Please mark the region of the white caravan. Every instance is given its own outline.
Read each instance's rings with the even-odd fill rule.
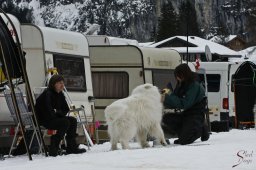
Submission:
[[[29,24],[20,25],[20,27],[22,48],[26,54],[26,64],[27,74],[30,82],[31,90],[35,88],[45,86],[45,83],[48,76],[48,69],[55,67],[57,68],[59,74],[63,75],[65,79],[65,86],[68,92],[68,95],[75,106],[79,107],[84,106],[86,114],[89,118],[92,118],[94,103],[90,99],[93,94],[90,63],[88,42],[85,36],[80,33],[67,31],[44,27],[40,27]],[[0,111],[1,118],[0,123],[3,122],[13,122],[6,104],[5,99],[2,93],[0,95],[0,100],[1,104]],[[6,128],[5,133],[11,129]],[[24,85],[20,87],[24,90]],[[1,137],[0,142],[1,144]]]
[[[13,119],[12,119],[8,110],[6,102],[2,91],[3,89],[3,84],[1,84],[0,101],[0,153],[8,151],[12,141],[12,136],[9,134],[14,135],[14,124]],[[20,23],[18,19],[14,16],[10,14],[7,14],[13,23],[18,35],[19,39],[20,40],[21,40],[20,36],[21,34],[20,27]],[[8,20],[5,16],[4,14],[0,13],[1,18],[2,17],[6,24],[10,32],[14,39],[15,42],[16,40],[16,36],[10,22]],[[2,67],[0,71],[1,76],[0,80],[2,81],[6,81],[4,75],[3,77],[2,69]],[[1,61],[0,63],[0,67],[2,65]]]
[[[14,25],[15,28],[17,32],[20,43],[21,41],[21,36],[20,23],[18,19],[14,16],[10,14],[7,14],[7,15],[10,19]],[[10,32],[13,37],[14,41],[16,41],[15,36],[18,36],[16,35],[15,34],[10,22],[8,20],[4,14],[0,13],[0,15],[3,19],[5,22],[7,26],[10,31]]]
[[[181,63],[181,59],[179,54],[174,50],[169,50],[149,48],[140,48],[133,46],[91,46],[90,51],[92,74],[93,85],[94,89],[94,93],[96,100],[95,104],[96,116],[96,120],[103,122],[105,121],[103,110],[110,104],[114,101],[118,99],[127,97],[135,87],[141,84],[146,83],[151,83],[157,86],[161,89],[165,88],[170,80],[175,88],[175,84],[174,71],[175,67]]]
[[[61,74],[65,79],[65,86],[71,99],[73,103],[77,106],[83,105],[85,108],[87,114],[91,115],[91,104],[93,104],[88,102],[88,97],[93,95],[91,76],[90,62],[89,53],[89,49],[87,40],[84,35],[80,33],[67,31],[44,27],[38,27],[34,25],[21,25],[22,43],[23,49],[26,53],[26,65],[28,77],[30,81],[31,89],[35,87],[40,87],[45,86],[45,81],[47,78],[47,71],[52,68],[56,67],[59,74]]]
[[[181,58],[178,52],[174,50],[169,50],[150,48],[139,48],[135,46],[90,46],[90,52],[92,72],[92,77],[94,90],[94,94],[96,98],[95,106],[96,112],[96,119],[104,122],[105,120],[103,112],[106,106],[110,104],[114,101],[118,99],[127,97],[135,87],[141,84],[146,83],[152,83],[157,86],[161,89],[165,87],[170,80],[175,87],[174,68],[181,63]]]
[[[1,102],[0,109],[0,137],[1,135],[1,131],[3,131],[1,127],[2,124],[12,124],[12,117],[11,119],[9,112],[8,114],[6,113],[7,107],[6,103],[3,107],[2,103],[5,103],[5,99],[3,102],[2,100],[4,96],[3,97],[3,93],[0,93],[0,104]],[[8,16],[12,21],[14,25],[18,35],[20,42],[21,40],[20,36],[21,32],[20,27],[20,23],[16,17],[10,14],[7,14]],[[12,36],[13,36],[14,40],[16,40],[15,36],[14,31],[10,23],[6,17],[1,12],[0,15],[6,23],[7,26],[10,31]],[[3,78],[1,77],[1,81],[6,78]],[[0,63],[0,67],[2,65],[1,61]],[[2,77],[2,69],[1,71],[1,75]],[[1,142],[0,144],[1,146]]]

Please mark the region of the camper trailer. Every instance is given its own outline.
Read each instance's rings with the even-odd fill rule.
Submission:
[[[21,25],[22,43],[23,49],[26,53],[27,74],[30,81],[31,89],[34,89],[40,87],[45,86],[48,77],[47,72],[52,68],[57,68],[58,74],[61,74],[64,78],[65,84],[68,94],[67,98],[69,102],[77,107],[83,106],[86,112],[87,117],[92,118],[92,111],[91,106],[94,104],[90,100],[93,95],[91,75],[91,71],[89,53],[88,42],[84,35],[76,32],[72,32],[50,28],[44,27],[38,27],[34,25],[28,25]]]
[[[48,71],[53,68],[56,67],[59,74],[63,75],[65,82],[65,86],[68,92],[68,96],[69,102],[77,107],[83,106],[86,113],[86,117],[91,119],[87,120],[92,121],[93,109],[93,102],[89,99],[92,99],[93,93],[92,87],[91,72],[88,43],[86,38],[83,34],[67,31],[44,27],[40,27],[29,24],[20,25],[21,39],[22,50],[26,53],[26,68],[32,92],[33,93],[36,88],[44,88],[49,77]],[[3,94],[1,92],[0,101],[1,105],[0,109],[1,122],[12,122],[8,108],[7,108]],[[4,124],[4,128],[2,135],[6,135],[10,130]],[[5,145],[9,145],[12,143],[5,142]],[[24,85],[19,85],[24,90]],[[0,137],[1,148],[3,145]]]
[[[16,41],[15,37],[18,36],[20,43],[21,41],[21,36],[20,23],[18,19],[14,16],[10,14],[7,14],[7,15],[10,19],[12,22],[13,23],[18,35],[15,35],[14,31],[11,25],[11,24],[6,17],[6,16],[1,13],[0,14],[0,15],[5,22],[10,31],[10,32],[13,37],[14,41]]]
[[[7,111],[8,109],[3,94],[4,86],[7,81],[5,78],[5,76],[2,69],[2,64],[0,61],[0,77],[1,75],[0,82],[0,127],[0,153],[6,151],[11,144],[12,140],[12,135],[14,135],[14,130],[15,126],[13,120],[10,115],[11,114]],[[19,40],[21,40],[20,35],[21,35],[20,28],[20,23],[16,17],[10,14],[7,15],[12,21],[16,30],[18,35],[15,35],[14,31],[10,23],[6,17],[1,12],[0,15],[6,24],[9,30],[15,41],[16,41],[15,37],[18,36],[19,38]]]
[[[94,94],[96,99],[95,104],[96,116],[96,120],[98,120],[103,124],[105,124],[104,109],[110,104],[116,100],[123,98],[128,97],[132,90],[137,86],[144,83],[151,83],[155,85],[160,89],[164,89],[170,80],[175,88],[175,84],[174,71],[175,67],[181,63],[181,58],[179,54],[174,50],[169,50],[150,48],[139,48],[135,46],[129,46],[123,45],[121,46],[90,46],[90,51],[92,74],[93,85],[94,89]],[[100,139],[104,141],[104,137],[108,141],[108,137],[106,131],[99,130],[99,135]]]
[[[72,32],[50,28],[44,27],[38,27],[34,25],[21,25],[22,39],[22,43],[23,49],[26,53],[26,60],[28,76],[30,80],[31,87],[39,87],[44,85],[46,78],[47,70],[56,67],[59,74],[63,75],[65,79],[65,84],[70,96],[77,105],[86,105],[87,98],[93,94],[92,91],[91,76],[90,69],[89,52],[87,39],[80,33]],[[39,63],[36,65],[33,63]]]

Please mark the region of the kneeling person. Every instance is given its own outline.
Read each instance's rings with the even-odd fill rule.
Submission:
[[[187,64],[182,64],[177,66],[174,72],[177,81],[177,85],[173,93],[164,95],[163,103],[165,107],[172,109],[183,109],[184,111],[179,114],[165,114],[162,120],[163,124],[163,128],[170,132],[168,133],[173,133],[178,135],[178,140],[174,141],[175,144],[179,144],[183,145],[193,143],[197,139],[201,137],[201,140],[204,141],[208,140],[209,137],[208,128],[205,123],[205,118],[204,114],[205,106],[205,91],[203,87],[195,80],[195,75],[190,69]]]

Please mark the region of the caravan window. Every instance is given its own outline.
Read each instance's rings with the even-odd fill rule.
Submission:
[[[94,95],[95,97],[101,99],[106,99],[110,98],[115,99],[124,98],[128,96],[129,94],[129,77],[127,73],[125,72],[92,72],[92,76]]]
[[[182,54],[182,58],[184,61],[188,61],[192,62],[196,61],[196,54],[190,53],[189,52],[188,57],[187,59],[187,54],[183,53],[185,54]]]
[[[208,92],[219,92],[220,88],[220,75],[218,74],[207,74],[206,77],[207,78],[207,82]],[[204,82],[204,75],[202,74],[198,74],[199,76],[200,82]]]
[[[54,54],[53,56],[54,60],[54,65],[57,69],[59,74],[63,76],[64,78],[65,87],[70,91],[87,91],[86,86],[85,68],[84,63],[84,59],[81,57],[74,56],[70,56],[58,54]]]
[[[168,84],[172,86],[172,88],[175,88],[176,84],[175,76],[174,75],[174,70],[152,70],[152,76],[153,84],[159,88],[160,89],[166,88]]]

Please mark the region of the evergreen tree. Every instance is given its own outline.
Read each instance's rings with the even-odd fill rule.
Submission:
[[[177,34],[181,35],[186,36],[188,31],[188,35],[191,36],[200,36],[200,34],[199,25],[197,21],[197,17],[196,12],[194,7],[190,1],[185,1],[187,2],[182,2],[179,8],[179,15],[178,19],[179,25],[179,33]]]
[[[58,0],[40,0],[40,5],[45,6],[50,5],[48,4],[52,4],[58,2]]]
[[[247,27],[246,32],[247,30],[248,43],[249,41],[248,46],[255,46],[256,44],[256,26],[255,28],[256,22],[256,2],[253,0],[252,0],[248,2],[249,5],[248,6],[249,8],[247,16],[248,21],[247,22]]]
[[[167,3],[169,4],[164,4],[161,10],[161,15],[159,21],[157,36],[157,41],[160,41],[167,38],[177,35],[178,31],[177,16],[176,12],[175,11],[171,2]]]
[[[217,29],[217,33],[216,37],[217,36],[219,41],[217,42],[220,44],[224,44],[222,45],[226,44],[227,40],[227,39],[229,36],[229,31],[227,27],[223,21],[222,20],[219,24],[218,28]]]
[[[2,8],[5,12],[13,15],[16,16],[21,23],[31,23],[32,18],[31,17],[32,13],[32,9],[30,9],[27,7],[21,8],[15,3],[11,1],[0,2]],[[17,2],[18,4],[18,1]]]

